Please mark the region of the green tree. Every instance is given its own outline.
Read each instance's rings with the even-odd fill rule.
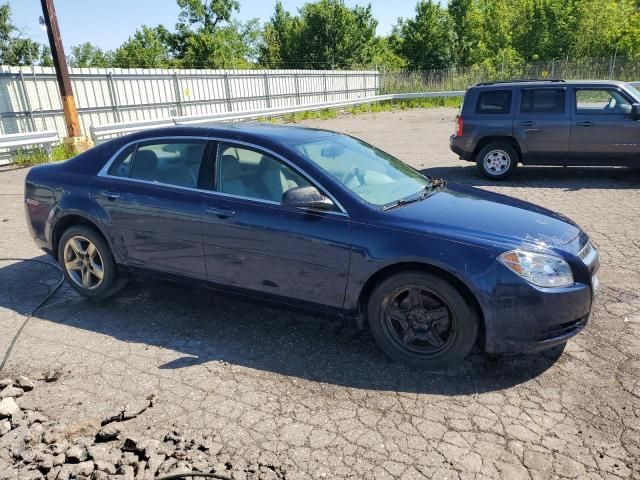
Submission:
[[[299,17],[295,17],[285,10],[280,1],[277,0],[274,13],[263,29],[261,41],[259,45],[259,63],[264,66],[271,67],[287,67],[288,62],[299,59],[301,54],[298,42],[300,35],[301,22]],[[294,66],[295,62],[289,65]]]
[[[251,62],[257,56],[257,41],[260,33],[257,20],[252,20],[243,23],[232,19],[233,13],[239,11],[239,2],[235,0],[176,0],[180,8],[179,21],[176,26],[176,32],[167,36],[167,42],[171,49],[171,53],[180,66],[204,68],[240,68],[249,66]]]
[[[144,25],[139,29],[114,52],[112,62],[113,66],[124,68],[165,68],[173,66],[174,62],[171,56],[168,41],[170,33],[164,26],[150,27]]]
[[[96,67],[105,68],[113,65],[113,53],[109,51],[105,51],[98,47],[87,42],[73,47],[71,47],[71,54],[69,58],[69,64],[73,67]]]
[[[456,38],[456,46],[455,50],[456,62],[458,65],[465,66],[473,65],[484,59],[485,54],[482,42],[483,20],[476,0],[450,0],[448,6],[448,10],[455,28]]]
[[[7,65],[13,65],[18,66],[35,64],[39,62],[43,51],[43,45],[28,38],[24,38],[11,19],[11,9],[9,4],[2,4],[0,7],[0,63]]]
[[[343,0],[320,0],[305,4],[299,10],[299,14],[294,16],[284,10],[280,2],[276,3],[275,12],[265,27],[260,50],[260,63],[264,65],[303,68],[351,68],[371,65],[376,57],[384,54],[384,48],[376,34],[377,21],[373,17],[370,6],[349,8],[345,4]]]
[[[41,51],[39,64],[44,67],[52,67],[53,65],[52,53],[50,47],[46,46],[43,46]]]
[[[420,0],[417,5],[415,17],[405,20],[400,20],[395,29],[398,39],[396,47],[398,53],[406,59],[409,67],[415,69],[434,69],[447,68],[455,63],[455,46],[457,40],[452,19],[446,10],[432,0]]]

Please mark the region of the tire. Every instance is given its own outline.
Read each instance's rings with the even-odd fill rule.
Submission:
[[[476,164],[479,171],[484,177],[493,180],[503,180],[510,176],[516,168],[519,161],[519,156],[515,148],[507,143],[499,142],[495,142],[487,145],[481,149],[476,158]]]
[[[378,345],[387,356],[394,360],[419,368],[434,370],[446,368],[462,361],[472,349],[477,339],[479,324],[478,314],[469,306],[458,290],[449,283],[433,274],[418,272],[395,274],[377,285],[370,296],[367,311],[370,329]]]
[[[84,226],[71,226],[63,233],[58,244],[58,259],[67,281],[80,295],[90,299],[100,300],[112,295],[123,286],[123,281],[118,279],[115,261],[108,245],[101,235],[91,228]],[[101,268],[102,274],[101,279],[97,273]],[[72,264],[79,268],[71,268]],[[88,246],[94,245],[93,250]]]

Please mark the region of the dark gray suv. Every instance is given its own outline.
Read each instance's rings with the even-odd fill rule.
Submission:
[[[481,83],[468,89],[457,119],[456,132],[450,139],[450,148],[464,160],[475,161],[481,173],[491,179],[502,179],[508,177],[520,162],[526,165],[640,166],[640,92],[629,83],[610,81],[577,81],[549,80],[545,81],[517,81]]]

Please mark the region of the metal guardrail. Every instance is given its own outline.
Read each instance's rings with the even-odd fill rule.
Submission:
[[[0,135],[0,149],[12,149],[22,147],[42,146],[49,157],[51,153],[52,145],[61,142],[57,131],[53,130],[51,131],[44,131],[23,133]],[[9,163],[9,160],[4,159],[0,159],[0,165],[5,165]]]
[[[121,123],[115,123],[96,126],[92,125],[90,129],[91,137],[96,144],[106,137],[111,137],[152,128],[166,127],[176,125],[198,125],[216,122],[222,122],[246,120],[269,117],[274,117],[306,111],[314,111],[332,108],[341,108],[354,105],[393,100],[406,100],[422,98],[451,97],[463,97],[466,91],[448,91],[446,92],[428,92],[393,94],[371,96],[348,100],[297,105],[293,107],[281,107],[201,115],[187,116],[178,116],[169,118]]]

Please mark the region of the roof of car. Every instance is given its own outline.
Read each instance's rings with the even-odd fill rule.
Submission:
[[[495,81],[491,81],[479,83],[473,86],[478,88],[487,87],[492,87],[496,86],[505,87],[510,87],[523,86],[530,87],[545,86],[568,85],[623,85],[625,82],[613,80],[574,80],[552,79],[543,80],[537,79],[532,79],[530,80],[517,80]]]
[[[296,125],[294,126],[255,122],[246,122],[226,123],[217,122],[209,124],[201,124],[197,126],[187,125],[180,125],[151,129],[129,135],[119,138],[134,141],[141,141],[148,138],[179,136],[195,136],[214,137],[218,136],[223,138],[252,141],[267,140],[283,143],[293,144],[337,133],[327,130],[305,127]]]

